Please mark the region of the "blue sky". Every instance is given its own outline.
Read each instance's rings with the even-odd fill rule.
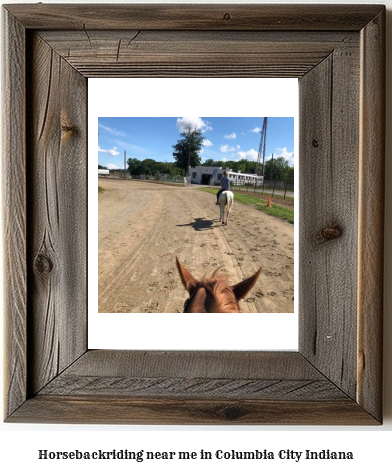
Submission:
[[[151,158],[157,161],[168,162],[174,162],[172,146],[176,144],[185,125],[190,124],[192,128],[196,127],[203,132],[204,139],[203,150],[201,154],[202,162],[208,159],[237,161],[244,158],[256,162],[259,147],[264,117],[147,117],[99,117],[98,122],[98,164],[114,169],[124,167],[124,150],[127,158],[136,158],[140,160]],[[281,156],[288,160],[290,165],[294,165],[294,117],[268,117],[266,144],[266,161],[274,154],[275,158]]]

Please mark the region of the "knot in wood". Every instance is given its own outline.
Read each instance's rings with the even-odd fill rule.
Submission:
[[[312,141],[312,145],[315,149],[316,148],[320,145],[319,144],[318,140],[314,139]]]
[[[244,415],[244,414],[243,410],[239,407],[235,406],[229,406],[225,408],[223,412],[226,419],[231,420],[235,420],[239,418]]]
[[[323,228],[318,232],[315,238],[315,243],[317,244],[321,244],[327,241],[332,240],[338,238],[342,235],[342,230],[340,226],[336,225],[331,225]]]
[[[231,15],[229,13],[225,13],[223,17],[224,20],[229,21],[231,19]]]
[[[53,267],[53,263],[51,259],[45,254],[41,252],[36,256],[34,263],[34,267],[37,273],[45,275],[45,274],[49,274],[52,271]]]
[[[65,132],[67,132],[76,133],[77,131],[77,130],[76,126],[68,125],[61,125],[61,130]]]

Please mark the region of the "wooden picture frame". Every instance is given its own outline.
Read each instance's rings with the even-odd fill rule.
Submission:
[[[3,6],[4,36],[4,136],[5,322],[6,326],[5,419],[10,422],[78,423],[371,425],[382,423],[383,176],[385,119],[385,7],[380,5],[84,5],[17,4]],[[187,352],[87,350],[87,77],[299,77],[300,98],[300,165],[299,352]]]

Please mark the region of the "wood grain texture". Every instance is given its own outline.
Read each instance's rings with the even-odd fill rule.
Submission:
[[[300,197],[300,319],[300,350],[313,364],[354,399],[356,392],[356,354],[357,286],[358,200],[358,169],[359,131],[357,119],[359,112],[359,51],[342,47],[337,49],[300,81]]]
[[[18,21],[5,11],[3,17],[3,86],[3,108],[2,112],[3,132],[2,162],[4,229],[4,290],[5,344],[6,359],[4,376],[5,401],[4,406],[5,416],[9,416],[15,410],[26,400],[27,368],[26,360],[27,340],[26,318],[27,314],[27,274],[26,251],[26,144],[25,135],[26,131],[25,74],[25,30]],[[12,156],[12,167],[8,164]]]
[[[384,199],[384,162],[382,158],[385,154],[385,12],[383,11],[361,31],[361,88],[360,107],[361,127],[363,131],[360,136],[360,172],[359,195],[360,199],[359,226],[359,241],[358,256],[359,262],[358,291],[358,375],[357,400],[378,419],[382,419],[382,345],[383,277]]]
[[[193,398],[197,396],[204,399],[223,398],[241,399],[320,400],[343,400],[347,396],[312,366],[308,362],[301,354],[293,352],[231,352],[209,351],[126,351],[95,350],[87,352],[70,367],[41,391],[39,395],[94,395],[97,391],[102,395],[153,398]]]
[[[29,251],[30,310],[31,314],[29,347],[33,362],[30,367],[29,388],[33,395],[69,365],[86,350],[87,286],[86,276],[87,242],[87,190],[86,129],[86,79],[78,73],[34,33],[29,39],[32,46],[32,65],[30,91],[31,101],[30,125],[30,157],[28,166],[29,184],[28,188],[29,202],[28,207],[30,240]]]
[[[357,38],[357,33],[339,32],[319,35],[312,32],[293,32],[283,35],[276,32],[263,32],[143,31],[106,31],[86,30],[82,32],[44,31],[40,32],[40,36],[69,63],[86,77],[124,77],[141,76],[147,74],[161,77],[177,75],[181,77],[209,75],[224,77],[253,75],[260,77],[299,77],[305,74],[326,56],[344,42],[347,46]]]
[[[31,406],[29,401],[13,421],[28,421],[29,412],[39,411],[34,415],[49,422],[71,421],[110,423],[184,423],[193,424],[200,423],[219,424],[223,423],[254,424],[276,423],[281,424],[317,424],[321,423],[342,424],[349,419],[352,424],[374,424],[375,420],[370,416],[333,383],[316,369],[299,353],[272,352],[148,351],[118,351],[94,350],[86,353],[71,366],[42,389]],[[49,406],[49,410],[40,408],[41,402]]]
[[[128,377],[78,376],[61,375],[41,391],[39,395],[88,396],[94,396],[98,391],[101,396],[124,397],[130,397],[137,399],[142,397],[183,399],[196,397],[203,399],[225,398],[232,400],[240,399],[265,400],[324,400],[333,401],[346,399],[345,394],[329,381],[264,379],[257,378],[253,379],[211,379],[203,377],[162,377],[156,378],[144,377],[126,378]]]
[[[37,29],[67,29],[71,30],[110,29],[215,30],[275,30],[294,31],[298,30],[319,31],[335,31],[339,30],[356,31],[364,27],[381,10],[379,5],[321,5],[243,5],[183,5],[173,4],[159,5],[155,4],[147,5],[80,4],[76,5],[68,4],[54,5],[42,4],[6,5],[6,7],[11,13],[18,17],[26,28]]]
[[[223,399],[205,400],[197,398],[193,399],[139,399],[122,397],[92,396],[79,397],[65,396],[37,396],[24,404],[8,422],[58,423],[113,424],[148,424],[152,425],[167,424],[238,425],[269,425],[273,424],[284,425],[374,425],[378,423],[369,414],[353,401],[347,398],[341,401],[311,401],[253,400],[244,399],[234,400]]]
[[[278,378],[290,380],[324,380],[324,376],[307,361],[300,353],[294,352],[223,351],[129,351],[109,350],[91,350],[85,354],[68,369],[67,375],[76,375],[114,377],[177,377],[234,378]]]

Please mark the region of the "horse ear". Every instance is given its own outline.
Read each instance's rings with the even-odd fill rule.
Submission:
[[[250,290],[252,289],[256,282],[259,276],[262,269],[260,268],[254,275],[231,287],[232,290],[237,300],[243,299]]]
[[[189,293],[190,294],[192,293],[197,284],[197,280],[193,277],[191,273],[182,266],[177,257],[176,258],[176,262],[177,266],[181,279],[182,282],[185,288]]]

